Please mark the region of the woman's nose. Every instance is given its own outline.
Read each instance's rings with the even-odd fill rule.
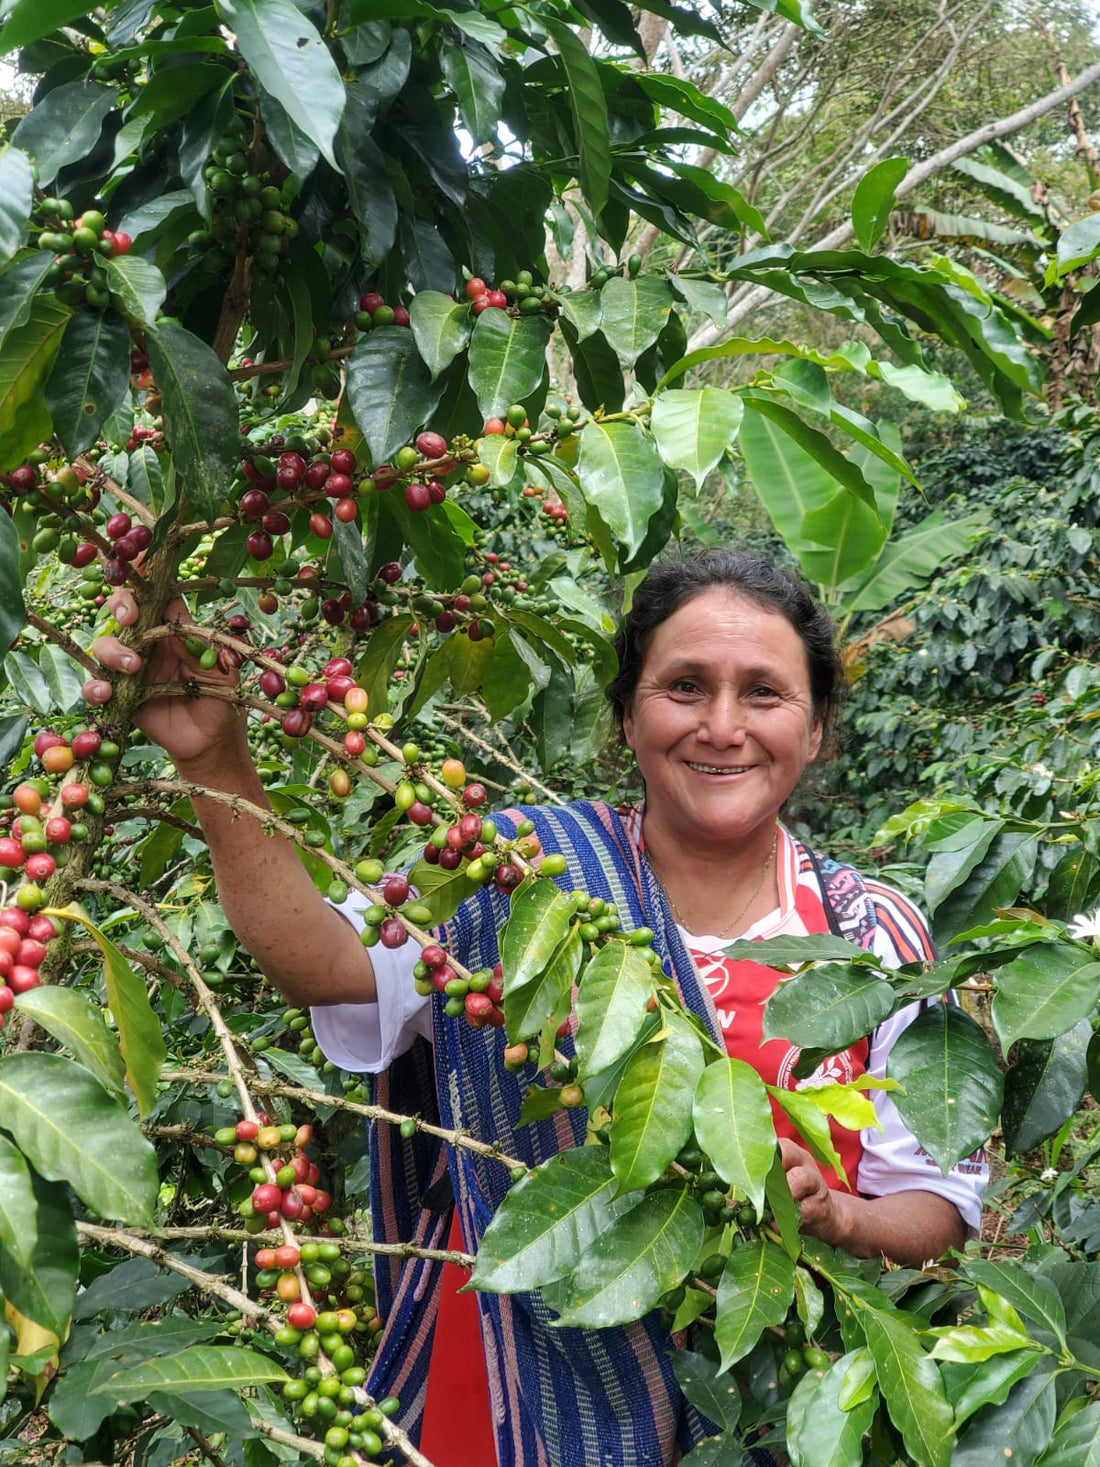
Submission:
[[[746,735],[744,713],[737,698],[732,694],[722,693],[711,699],[707,706],[703,732],[712,746],[719,748],[738,746],[744,743]]]

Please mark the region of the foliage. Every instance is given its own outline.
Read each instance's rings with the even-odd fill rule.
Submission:
[[[270,810],[233,795],[233,814],[293,843],[319,891],[366,904],[365,944],[422,945],[415,979],[452,1021],[494,1030],[541,1117],[580,1106],[593,1085],[592,1144],[532,1171],[500,1154],[516,1185],[486,1231],[473,1276],[483,1290],[542,1290],[566,1323],[603,1329],[663,1306],[673,1329],[697,1323],[697,1349],[676,1358],[682,1389],[718,1430],[691,1458],[735,1460],[748,1437],[771,1429],[798,1461],[978,1461],[993,1443],[1053,1459],[1093,1443],[1092,1263],[1043,1250],[1013,1268],[971,1257],[958,1278],[877,1272],[801,1238],[761,1082],[704,1036],[649,944],[600,899],[572,892],[523,819],[486,814],[487,794],[555,795],[547,780],[598,787],[599,696],[613,669],[610,577],[633,577],[664,548],[739,435],[763,501],[792,553],[847,612],[880,609],[956,551],[965,514],[889,542],[908,465],[891,433],[845,405],[838,382],[889,381],[917,402],[955,406],[951,385],[928,365],[927,339],[954,347],[1008,413],[1042,384],[1027,325],[977,282],[871,253],[883,209],[873,181],[858,204],[866,250],[816,251],[769,243],[729,264],[696,246],[701,219],[736,235],[756,222],[739,193],[682,161],[684,143],[732,151],[735,117],[693,86],[635,66],[642,44],[625,6],[297,6],[282,0],[222,0],[211,10],[17,1],[5,9],[0,42],[38,82],[0,157],[0,614],[6,894],[0,1070],[0,1262],[10,1437],[38,1413],[39,1451],[171,1463],[193,1450],[255,1465],[307,1456],[337,1465],[410,1450],[398,1401],[372,1401],[364,1387],[375,1336],[362,1117],[476,1149],[484,1142],[370,1106],[362,1082],[323,1058],[306,1013],[284,1007],[237,945],[218,903],[192,801],[219,793],[181,781],[133,723],[142,692],[129,677],[107,686],[88,653],[113,585],[139,593],[138,645],[179,634],[189,680],[244,712]],[[1028,915],[989,929],[1000,945],[894,974],[829,938],[770,956],[795,974],[768,1010],[771,1029],[840,1045],[904,1003],[995,965],[994,1020],[1004,1046],[1057,1042],[1094,1009],[1100,980],[1090,941]],[[1017,897],[1053,836],[1073,835],[1040,810],[1001,815],[961,802],[908,817],[934,852],[936,924],[951,938]],[[981,1143],[998,1118],[1001,1078],[994,1054],[972,1020],[936,1006],[908,1031],[895,1056],[911,1126],[943,1167]],[[704,356],[686,351],[691,322],[724,315],[724,286],[765,286],[867,335],[840,350],[741,337]],[[489,883],[512,897],[499,973],[461,971],[435,939],[462,899]],[[860,1127],[871,1112],[863,1085],[771,1093],[830,1165],[826,1115]],[[1035,1136],[1066,1090],[1069,1051],[1019,1062],[1014,1103]],[[544,223],[568,255],[566,193],[601,245],[572,290],[550,276]],[[694,251],[683,269],[645,271],[622,247],[638,217]],[[758,361],[751,382],[721,390],[688,373],[731,353]],[[677,6],[681,32],[713,39],[711,20]],[[556,392],[547,362],[567,359],[576,394]],[[163,626],[182,591],[197,624]],[[556,1041],[577,984],[576,1039]],[[578,38],[582,22],[604,33],[594,54]],[[808,6],[779,10],[813,29]]]

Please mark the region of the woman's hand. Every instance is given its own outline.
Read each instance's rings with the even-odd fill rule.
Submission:
[[[900,1265],[917,1268],[965,1245],[966,1228],[958,1208],[944,1196],[915,1187],[879,1197],[865,1197],[855,1193],[830,1188],[810,1153],[788,1138],[779,1138],[780,1153],[792,1195],[801,1207],[803,1233],[859,1257],[883,1256]]]
[[[143,703],[134,718],[138,728],[164,748],[177,767],[246,753],[243,716],[231,702],[199,696],[156,696]],[[183,635],[172,635],[154,641],[144,665],[143,680],[149,684],[186,684],[225,688],[237,686],[237,673],[203,669],[187,650]],[[138,653],[115,636],[104,636],[95,641],[91,652],[106,669],[134,675],[143,669]],[[108,605],[120,627],[131,627],[138,619],[138,606],[132,590],[120,588],[111,595]],[[87,700],[100,703],[110,696],[110,682],[94,679],[84,687]],[[168,623],[188,624],[192,621],[182,600],[176,599],[166,608],[165,619]]]
[[[842,1245],[840,1234],[842,1221],[838,1200],[841,1195],[829,1188],[821,1171],[810,1153],[790,1139],[781,1137],[779,1143],[781,1157],[792,1196],[800,1205],[803,1232],[833,1246]]]

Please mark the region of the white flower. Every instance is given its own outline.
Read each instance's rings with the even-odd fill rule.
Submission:
[[[1067,929],[1067,933],[1070,937],[1080,940],[1100,937],[1100,908],[1097,908],[1091,915],[1079,914],[1073,918]]]
[[[1048,768],[1044,763],[1038,762],[1030,767],[1030,772],[1038,777],[1054,778],[1053,771]]]
[[[1058,1169],[1053,1167],[1047,1167],[1040,1175],[1040,1181],[1044,1183],[1049,1183],[1055,1181],[1059,1174]]]

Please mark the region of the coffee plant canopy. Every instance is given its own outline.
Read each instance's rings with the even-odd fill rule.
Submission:
[[[305,1012],[285,1007],[238,945],[219,908],[188,785],[138,728],[139,680],[106,676],[88,649],[109,626],[112,588],[136,592],[142,652],[178,631],[193,672],[173,693],[228,698],[245,711],[270,809],[234,798],[235,816],[289,839],[329,900],[363,899],[366,944],[421,944],[416,981],[455,1022],[500,1029],[531,1120],[587,1105],[591,1143],[537,1169],[493,1151],[514,1182],[471,1265],[476,1289],[544,1293],[565,1322],[598,1330],[659,1309],[697,1341],[674,1358],[683,1392],[716,1429],[686,1461],[732,1465],[762,1429],[800,1465],[986,1463],[1004,1452],[1052,1467],[1100,1452],[1096,1314],[1100,1266],[1053,1245],[1008,1263],[969,1253],[956,1272],[878,1271],[804,1238],[777,1154],[769,1097],[789,1110],[821,1163],[838,1166],[826,1118],[867,1125],[872,1083],[891,1088],[908,1124],[944,1171],[991,1136],[1003,1106],[1003,1070],[986,1032],[965,1010],[932,1004],[901,1038],[887,1081],[777,1092],[716,1048],[662,970],[646,928],[625,931],[603,897],[564,889],[565,857],[541,847],[524,805],[607,791],[615,777],[601,761],[601,692],[613,672],[614,596],[681,534],[706,479],[737,450],[789,554],[844,614],[883,610],[966,546],[982,517],[933,513],[893,535],[900,490],[916,480],[894,431],[845,405],[844,381],[881,381],[938,412],[962,403],[927,351],[954,352],[1006,414],[1020,418],[1041,388],[1044,328],[950,260],[919,266],[879,253],[898,169],[872,169],[851,201],[859,249],[817,250],[775,242],[745,196],[690,160],[694,148],[736,153],[739,123],[725,103],[647,61],[642,19],[722,42],[719,9],[597,0],[509,4],[120,0],[91,10],[65,0],[17,0],[0,7],[0,48],[34,84],[29,108],[0,134],[0,1012],[0,1274],[4,1433],[60,1460],[283,1462],[425,1461],[404,1430],[401,1403],[365,1392],[376,1337],[363,1122],[490,1153],[483,1141],[370,1103],[364,1081],[324,1059]],[[1089,924],[1067,927],[1092,887],[1064,876],[1043,913],[1016,908],[1053,843],[1098,869],[1090,825],[1001,815],[965,798],[916,807],[897,821],[931,851],[928,904],[946,957],[897,971],[832,936],[777,941],[767,959],[792,975],[767,1007],[767,1032],[803,1045],[806,1073],[904,1005],[988,972],[996,1037],[1017,1053],[1013,1135],[1051,1136],[1085,1093],[1100,972]],[[732,283],[767,287],[852,333],[841,348],[744,335],[689,352],[693,325],[723,322]],[[510,899],[498,970],[467,972],[439,945],[439,926],[485,885]],[[689,251],[674,270],[632,251],[639,220]],[[766,242],[720,264],[698,238],[751,232]],[[711,385],[708,362],[751,357],[754,374],[734,389]],[[551,264],[581,252],[584,286],[564,289]],[[805,0],[759,5],[816,31]]]

